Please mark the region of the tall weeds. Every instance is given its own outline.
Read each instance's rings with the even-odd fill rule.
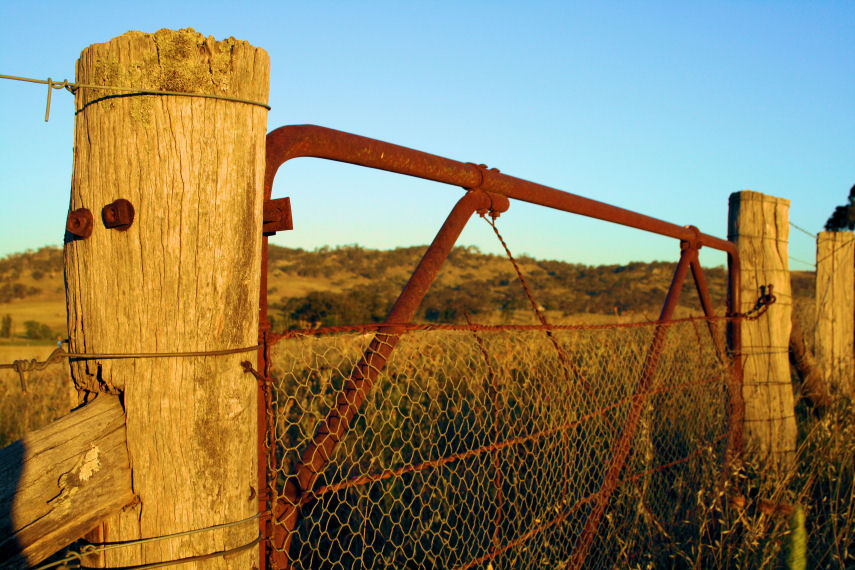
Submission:
[[[67,365],[53,365],[42,371],[26,373],[25,378],[27,391],[23,392],[19,377],[14,372],[4,371],[0,378],[0,447],[4,447],[10,443],[21,438],[29,431],[43,427],[52,421],[68,413],[72,406],[71,388],[72,384]]]

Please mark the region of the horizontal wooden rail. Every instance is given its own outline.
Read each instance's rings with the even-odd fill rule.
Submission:
[[[134,500],[131,482],[131,471],[126,442],[125,416],[118,397],[102,393],[92,402],[41,429],[31,432],[23,439],[0,450],[0,569],[29,568],[90,531],[105,517],[116,512]]]

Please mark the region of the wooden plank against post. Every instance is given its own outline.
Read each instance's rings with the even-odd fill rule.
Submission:
[[[31,432],[23,439],[0,450],[0,569],[29,568],[94,528],[105,517],[112,515],[133,501],[130,467],[126,445],[124,413],[117,397],[104,394],[88,404],[41,429]]]
[[[831,393],[855,399],[855,367],[853,363],[853,348],[855,344],[855,239],[852,232],[820,232],[817,239],[816,308],[816,357]]]
[[[777,471],[791,467],[796,445],[797,429],[794,414],[794,400],[790,377],[788,350],[791,322],[792,303],[790,279],[788,267],[789,200],[773,197],[750,191],[732,193],[729,200],[728,238],[737,245],[741,268],[741,313],[749,312],[754,307],[761,293],[761,287],[772,285],[776,300],[759,319],[742,321],[743,389],[745,408],[745,438],[747,451]]]
[[[71,351],[93,353],[164,353],[224,350],[255,346],[258,341],[258,312],[263,185],[267,109],[262,106],[228,100],[170,95],[141,95],[120,91],[82,88],[77,91],[71,209],[89,208],[97,221],[91,237],[66,243],[65,260]],[[244,520],[257,513],[257,404],[255,380],[241,370],[240,361],[253,358],[253,352],[198,357],[84,360],[73,364],[73,377],[80,391],[122,393],[127,416],[127,442],[139,505],[105,521],[95,538],[109,543],[161,536]],[[130,32],[82,51],[77,68],[77,83],[225,96],[267,103],[270,61],[265,51],[231,38],[219,42],[187,29],[152,33]],[[110,550],[99,560],[87,560],[87,564],[117,567],[169,561],[230,550],[253,542],[259,536],[257,519],[241,525]],[[102,208],[120,198],[130,201],[136,213],[132,224],[123,232],[102,224]],[[257,549],[249,549],[226,560],[221,557],[185,564],[181,568],[250,568],[258,564]]]

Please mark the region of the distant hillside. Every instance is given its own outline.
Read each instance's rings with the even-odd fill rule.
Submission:
[[[301,249],[271,248],[269,263],[271,313],[278,327],[320,322],[326,325],[379,321],[384,317],[427,246],[379,250],[347,246],[306,251]],[[659,313],[677,262],[636,262],[625,265],[590,266],[551,260],[538,260],[524,255],[516,258],[535,300],[548,311],[565,315],[585,313],[608,314],[636,314],[640,318],[655,318]],[[483,253],[474,247],[457,247],[452,252],[420,308],[418,319],[430,321],[460,321],[466,313],[473,315],[525,309],[530,305],[507,257]],[[723,267],[704,269],[714,304],[722,310],[725,302],[727,273]],[[792,278],[795,295],[811,299],[815,296],[813,272],[793,272]],[[692,282],[689,277],[679,305],[694,310],[699,306]]]
[[[24,299],[33,300],[52,300],[64,298],[64,291],[62,259],[62,250],[58,248],[50,248],[46,247],[35,251],[13,254],[0,259],[0,303],[7,303],[11,301]]]
[[[269,295],[272,316],[278,329],[305,323],[341,324],[381,321],[386,314],[427,246],[377,250],[353,246],[331,248],[325,247],[310,251],[271,246],[269,264]],[[550,312],[568,315],[581,313],[616,314],[635,313],[641,318],[657,316],[677,263],[658,262],[592,266],[520,256],[518,261],[536,301]],[[473,315],[513,311],[528,308],[528,302],[510,263],[504,256],[483,253],[474,247],[457,247],[453,251],[423,303],[418,319],[447,322],[463,320],[465,313]],[[45,322],[53,329],[64,327],[64,320],[55,315],[64,314],[64,288],[62,272],[62,251],[58,248],[43,249],[10,255],[0,260],[0,318],[11,313],[20,325],[27,319]],[[723,307],[726,288],[726,270],[719,268],[707,268],[705,272],[715,306]],[[795,297],[813,298],[813,272],[793,272],[792,278]],[[680,305],[696,309],[697,297],[689,278]],[[26,317],[29,306],[39,307],[32,317]]]

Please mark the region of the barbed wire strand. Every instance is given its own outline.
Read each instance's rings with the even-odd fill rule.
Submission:
[[[668,326],[696,321],[734,321],[740,319],[754,320],[763,314],[767,306],[775,301],[758,300],[758,305],[750,311],[738,315],[716,316],[694,316],[671,320],[667,324],[653,320],[625,323],[577,324],[512,324],[492,325],[477,323],[463,324],[417,323],[372,323],[290,330],[272,334],[269,344],[274,345],[281,340],[356,332],[363,333],[375,332],[382,328],[394,327],[406,332],[447,331],[541,331],[596,330],[653,326],[659,324]],[[197,351],[154,353],[70,353],[58,348],[53,351],[46,360],[26,359],[0,364],[0,370],[9,369],[21,374],[28,372],[43,370],[48,366],[66,360],[172,358],[216,356],[243,353],[255,351],[264,346],[260,344],[241,348],[206,351]]]
[[[263,345],[255,345],[247,347],[231,349],[225,349],[206,351],[192,351],[157,353],[69,353],[60,348],[55,349],[44,362],[36,359],[24,360],[16,360],[11,363],[0,364],[0,369],[11,369],[16,371],[19,375],[23,392],[26,392],[26,383],[24,373],[34,371],[42,370],[50,365],[58,363],[64,360],[123,359],[177,358],[186,357],[195,357],[218,356],[257,351]]]
[[[623,323],[575,324],[511,324],[491,325],[479,323],[463,324],[419,323],[372,323],[288,330],[270,335],[269,345],[273,346],[280,341],[290,339],[322,336],[343,333],[368,333],[375,332],[382,328],[394,327],[406,332],[451,331],[484,331],[489,332],[512,331],[541,331],[600,330],[618,328],[638,328],[664,324],[668,326],[695,321],[733,321],[744,318],[757,318],[752,312],[761,310],[756,308],[746,313],[737,315],[717,316],[693,316],[675,319],[663,324],[653,320]],[[255,351],[264,346],[260,344],[241,348],[210,351],[169,352],[165,353],[69,353],[59,348],[54,350],[47,359],[40,361],[36,359],[15,360],[10,363],[0,364],[0,369],[9,369],[20,373],[40,370],[66,359],[92,360],[98,359],[168,358],[213,356],[235,354]]]
[[[272,334],[270,344],[273,345],[283,340],[300,339],[345,333],[371,333],[383,328],[393,327],[403,332],[458,331],[481,331],[492,332],[515,331],[537,331],[550,330],[563,331],[600,330],[626,328],[639,328],[655,326],[659,324],[667,326],[696,321],[721,321],[732,322],[752,316],[750,312],[736,315],[718,316],[693,316],[676,319],[663,323],[653,320],[649,320],[625,323],[569,324],[502,324],[494,325],[478,323],[468,324],[420,323],[372,323],[331,326],[301,329],[294,329]]]
[[[262,107],[269,111],[271,107],[265,103],[247,99],[222,95],[202,93],[184,92],[109,85],[101,85],[77,83],[70,83],[67,79],[61,82],[53,81],[50,77],[46,80],[0,74],[0,79],[10,80],[40,84],[46,84],[48,88],[46,105],[45,122],[49,121],[52,89],[65,89],[73,94],[80,89],[111,90],[125,92],[120,96],[154,95],[181,96],[214,99],[243,103]],[[96,101],[91,101],[90,104]]]

